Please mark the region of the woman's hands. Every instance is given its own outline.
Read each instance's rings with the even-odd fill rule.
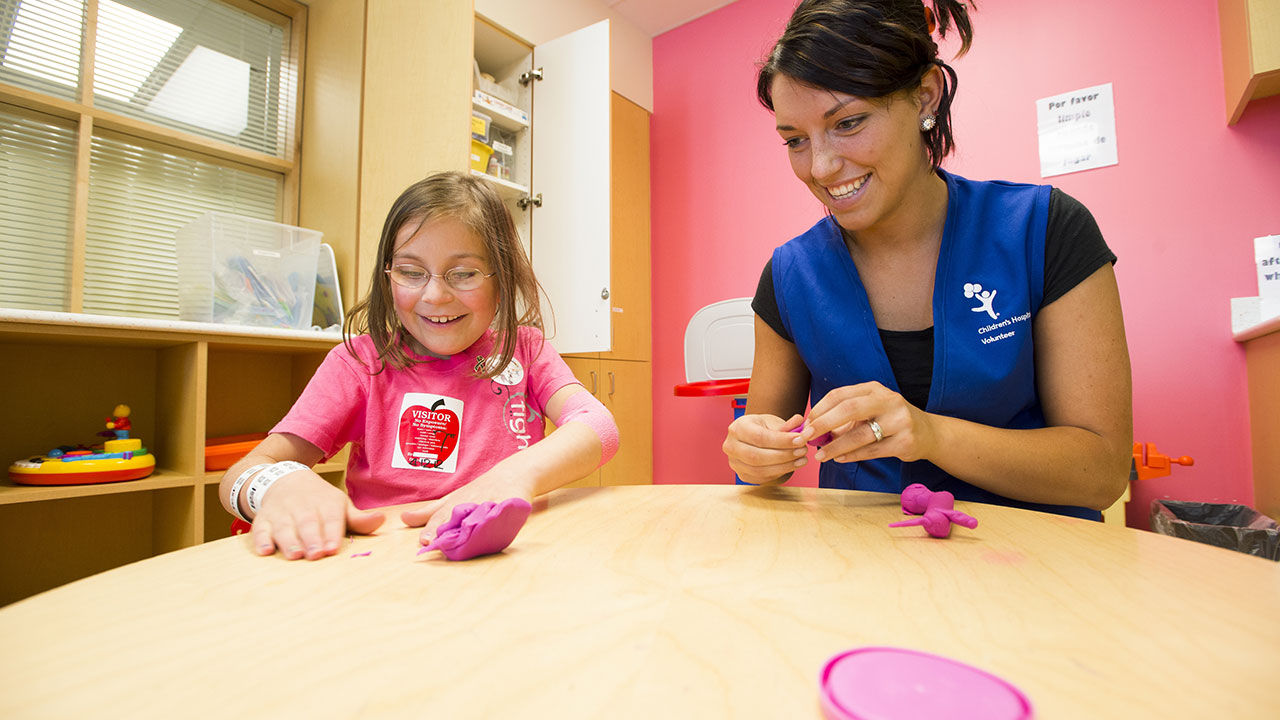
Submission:
[[[729,427],[722,449],[727,456],[731,467],[742,481],[759,485],[782,479],[807,463],[805,441],[793,431],[803,423],[803,416],[794,415],[786,421],[772,414],[748,414],[734,420]]]
[[[905,461],[931,458],[935,444],[935,432],[931,416],[908,403],[901,395],[874,381],[833,389],[811,409],[807,419],[797,414],[785,421],[771,414],[745,414],[730,425],[723,449],[732,468],[744,482],[761,485],[783,477],[806,464],[806,443],[830,431],[833,438],[816,452],[814,459],[820,462],[830,459],[843,463],[882,457],[897,457]],[[872,421],[879,426],[881,440],[876,439]]]
[[[535,494],[535,484],[525,475],[523,480],[503,470],[499,464],[473,481],[442,497],[426,503],[420,507],[402,512],[401,519],[408,527],[423,527],[419,537],[421,545],[427,545],[435,538],[438,527],[451,518],[453,507],[464,503],[480,504],[487,501],[497,503],[510,498],[519,498],[531,502]]]
[[[830,459],[843,463],[885,457],[896,457],[907,462],[933,457],[936,441],[932,417],[909,403],[899,394],[876,381],[834,388],[809,411],[807,423],[796,442],[803,443],[826,432],[832,432],[832,440],[818,450],[814,459],[821,462]],[[878,426],[881,439],[877,440],[872,422]]]
[[[339,549],[347,530],[361,534],[371,533],[385,521],[383,513],[358,511],[342,490],[338,489],[309,469],[294,471],[282,476],[268,488],[261,501],[261,508],[253,520],[251,535],[255,550],[262,555],[270,555],[278,548],[287,560],[305,558],[313,560],[335,554]]]

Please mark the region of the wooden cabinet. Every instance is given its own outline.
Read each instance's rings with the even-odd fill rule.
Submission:
[[[570,356],[564,359],[586,389],[594,394],[612,413],[618,426],[620,441],[620,449],[613,459],[602,468],[570,486],[598,486],[644,484],[652,484],[652,380],[651,363]]]
[[[1248,102],[1254,99],[1280,94],[1280,0],[1218,0],[1228,125],[1233,125],[1239,120]]]
[[[336,336],[298,331],[255,330],[210,332],[207,325],[56,313],[0,310],[0,371],[9,418],[0,437],[0,458],[6,464],[67,444],[90,444],[117,403],[132,407],[133,433],[157,458],[156,472],[143,479],[98,485],[24,486],[0,478],[0,546],[9,550],[0,555],[0,605],[103,570],[228,535],[231,519],[217,500],[217,485],[223,473],[203,471],[205,438],[268,430],[288,410],[328,350],[338,342]],[[340,480],[346,461],[341,459],[317,467],[330,480]]]
[[[474,28],[476,71],[494,77],[478,79],[472,109],[490,118],[490,134],[503,137],[493,148],[511,148],[509,178],[496,179],[473,166],[470,172],[494,180],[507,201],[546,294],[543,310],[549,336],[563,353],[606,351],[610,347],[611,301],[610,266],[611,171],[608,161],[611,146],[610,27],[606,20],[534,46],[478,17]],[[488,92],[505,94],[494,101]]]
[[[348,306],[368,290],[382,224],[393,201],[404,188],[434,171],[471,171],[471,113],[480,110],[511,134],[514,163],[507,179],[493,179],[510,208],[553,311],[546,314],[557,347],[566,352],[589,352],[609,349],[610,98],[608,21],[533,47],[518,38],[518,28],[500,29],[475,15],[473,3],[453,0],[316,0],[310,5],[307,86],[303,120],[307,149],[336,155],[304,166],[300,184],[299,225],[324,231],[326,239],[341,238],[335,252]],[[515,107],[532,115],[527,128],[477,101],[473,89],[477,69],[493,75],[498,85],[514,93]],[[543,79],[520,84],[521,75],[541,69]],[[350,32],[362,24],[364,33]]]
[[[308,59],[303,113],[304,161],[299,184],[299,225],[324,232],[326,242],[333,245],[346,307],[366,294],[374,271],[380,231],[393,202],[407,186],[433,172],[448,170],[464,171],[468,168],[474,20],[472,3],[453,0],[311,0],[308,12]]]
[[[1280,519],[1280,443],[1275,442],[1280,430],[1280,316],[1235,334],[1235,340],[1243,344],[1247,370],[1254,490],[1254,508],[1273,519]]]
[[[621,448],[617,456],[598,473],[599,478],[588,478],[579,484],[652,484],[652,444],[651,287],[649,173],[649,114],[644,109],[615,93],[611,101],[611,233],[612,276],[611,317],[612,348],[609,352],[566,355],[566,360],[584,386],[595,394],[613,414],[620,430]]]

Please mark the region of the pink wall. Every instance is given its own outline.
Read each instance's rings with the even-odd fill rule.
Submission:
[[[1234,128],[1225,125],[1216,1],[1196,0],[1171,6],[1160,0],[1079,0],[1070,4],[985,0],[974,18],[976,37],[971,53],[954,63],[960,78],[955,120],[958,151],[945,166],[970,178],[1039,182],[1035,99],[1109,82],[1114,84],[1119,165],[1049,179],[1090,208],[1120,261],[1117,267],[1133,367],[1136,440],[1154,442],[1166,453],[1196,457],[1195,468],[1176,468],[1172,476],[1136,484],[1128,518],[1130,526],[1147,527],[1146,512],[1153,497],[1253,503],[1246,385],[1242,348],[1231,340],[1229,298],[1256,295],[1251,238],[1280,231],[1280,97],[1254,102]],[[754,100],[754,68],[784,24],[794,0],[742,0],[655,38],[652,147],[655,482],[732,482],[720,445],[731,413],[728,399],[674,398],[671,387],[683,381],[683,328],[697,308],[717,300],[753,294],[758,275],[774,247],[807,228],[821,216],[820,206],[792,175],[770,115]],[[814,483],[811,470],[792,482]]]

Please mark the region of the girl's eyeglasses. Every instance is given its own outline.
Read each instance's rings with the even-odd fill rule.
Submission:
[[[404,264],[397,264],[385,270],[393,282],[403,287],[416,290],[424,288],[433,277],[442,279],[453,290],[462,292],[476,290],[482,285],[485,279],[493,276],[497,272],[485,274],[479,269],[467,267],[456,267],[448,270],[443,274],[434,274],[419,266]]]

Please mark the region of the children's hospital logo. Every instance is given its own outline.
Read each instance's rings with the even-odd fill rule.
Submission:
[[[994,309],[993,305],[997,291],[995,290],[984,290],[980,284],[976,283],[966,283],[964,286],[964,297],[978,300],[980,304],[970,309],[974,312],[986,312],[993,320],[999,319],[999,315]]]
[[[1030,320],[1030,312],[1001,319],[1001,314],[995,310],[994,305],[998,291],[991,289],[984,289],[980,283],[965,283],[964,288],[964,297],[978,301],[976,305],[970,308],[973,313],[986,313],[994,322],[981,327],[977,331],[983,345],[988,345],[1012,337],[1017,333],[1013,325]]]

